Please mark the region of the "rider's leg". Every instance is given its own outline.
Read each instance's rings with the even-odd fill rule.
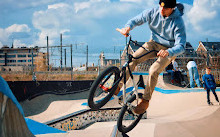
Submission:
[[[148,51],[144,50],[146,49],[140,48],[133,54],[133,57],[137,57],[140,56],[154,49],[155,49],[156,44],[154,43],[156,42],[150,41],[148,42],[147,42],[143,45],[142,46],[147,49],[150,50]],[[150,53],[146,55],[139,59],[133,59],[133,60],[130,64],[129,62],[129,66],[131,70],[132,72],[138,64],[147,60],[151,58],[152,58],[156,57],[156,53],[155,52],[151,52],[153,53]],[[125,80],[122,79],[119,84],[119,85],[114,94],[116,95],[118,94],[120,90],[123,85],[123,81]],[[126,69],[126,82],[129,79],[130,75],[128,69]]]
[[[141,114],[145,112],[149,105],[149,102],[151,98],[152,94],[157,83],[158,77],[161,72],[168,66],[175,57],[168,57],[162,58],[164,57],[159,57],[152,65],[150,68],[149,73],[149,75],[145,90],[143,97],[143,99],[138,105],[135,109],[134,112],[138,114]],[[166,49],[166,47],[164,47],[158,44],[159,45],[158,48],[162,49]]]

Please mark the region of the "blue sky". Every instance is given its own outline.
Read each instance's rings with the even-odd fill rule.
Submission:
[[[63,33],[63,45],[82,43],[86,44],[74,48],[74,64],[76,65],[84,64],[85,60],[85,45],[89,45],[89,64],[93,63],[97,64],[98,57],[101,51],[104,51],[107,58],[119,58],[119,51],[124,48],[125,38],[115,31],[117,27],[121,28],[130,19],[146,9],[151,9],[154,7],[158,6],[158,0],[37,0],[24,0],[21,1],[13,0],[8,1],[0,1],[0,47],[7,45],[11,46],[12,40],[15,47],[28,46],[26,47],[35,46],[43,47],[46,46],[46,36],[49,36],[49,45],[60,45],[60,34]],[[183,3],[185,7],[185,13],[183,17],[184,18],[187,34],[187,41],[190,42],[195,49],[201,41],[220,41],[220,5],[219,0],[176,0],[179,2]],[[146,23],[140,27],[136,27],[131,33],[134,39],[138,41],[148,41],[150,37],[150,31]],[[59,53],[53,53],[54,59],[50,59],[53,64],[59,64],[59,57],[54,57]],[[67,49],[67,56],[69,56],[69,49]]]

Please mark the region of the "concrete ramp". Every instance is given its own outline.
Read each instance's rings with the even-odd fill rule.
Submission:
[[[6,96],[2,93],[0,93],[0,117],[0,136],[3,137],[32,137],[34,136],[30,131],[27,126],[26,122],[23,116],[17,107],[11,99]]]
[[[102,108],[104,109],[99,112],[90,111],[86,104],[87,102],[87,96],[79,99],[83,95],[77,94],[73,96],[78,98],[74,98],[69,95],[67,97],[63,96],[63,99],[59,98],[55,99],[54,95],[38,97],[31,101],[25,103],[33,105],[38,102],[47,101],[51,99],[50,103],[43,103],[47,104],[40,112],[34,115],[29,115],[29,117],[48,124],[48,120],[57,117],[57,120],[64,118],[70,112],[81,112],[76,115],[77,119],[68,117],[67,121],[58,122],[62,124],[49,125],[53,127],[71,127],[72,123],[79,125],[82,123],[85,124],[86,122],[93,121],[91,125],[81,129],[69,131],[63,134],[52,134],[38,135],[44,137],[55,137],[53,136],[62,137],[78,136],[99,137],[123,137],[127,136],[132,137],[219,137],[220,134],[218,129],[220,126],[220,108],[211,93],[211,101],[215,104],[212,106],[208,106],[206,100],[206,92],[201,88],[189,89],[191,88],[183,88],[166,83],[163,78],[163,74],[159,75],[158,83],[156,87],[150,103],[150,107],[148,108],[147,119],[142,119],[134,129],[126,134],[123,135],[117,131],[117,116],[119,112],[120,106],[118,106],[118,99],[115,97],[107,104]],[[147,73],[136,73],[134,77],[137,82],[140,75],[143,75],[145,85],[148,75]],[[127,89],[132,87],[132,83],[129,79]],[[215,89],[220,98],[220,88]],[[118,108],[118,111],[112,111],[113,108]],[[101,118],[106,118],[110,120],[101,120]],[[85,113],[80,111],[85,109]],[[27,106],[27,111],[30,109]],[[114,117],[114,119],[110,119]]]
[[[219,137],[220,135],[220,129],[219,131],[220,124],[219,119],[220,121],[220,108],[212,114],[205,117],[201,119],[188,121],[180,122],[174,122],[157,124],[155,128],[155,137]]]

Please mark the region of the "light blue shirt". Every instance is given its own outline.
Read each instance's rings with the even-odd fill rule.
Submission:
[[[176,7],[174,10],[172,14],[168,17],[163,17],[160,12],[160,8],[159,7],[155,8],[154,8],[150,11],[145,10],[141,13],[135,17],[129,20],[125,26],[126,27],[130,27],[131,30],[137,26],[139,26],[147,22],[152,33],[151,34],[151,39],[156,42],[168,48],[169,56],[177,56],[181,54],[185,51],[186,39],[185,26],[182,17],[183,13],[181,13]]]

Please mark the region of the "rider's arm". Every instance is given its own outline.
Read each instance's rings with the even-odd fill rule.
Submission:
[[[150,12],[148,10],[144,10],[143,12],[131,19],[126,23],[125,27],[130,27],[131,31],[134,27],[139,26],[147,22],[149,17]]]
[[[173,47],[168,49],[167,51],[169,52],[169,56],[177,56],[185,52],[186,38],[186,36],[185,27],[182,19],[179,19],[176,24],[177,24],[174,30],[175,46]]]

